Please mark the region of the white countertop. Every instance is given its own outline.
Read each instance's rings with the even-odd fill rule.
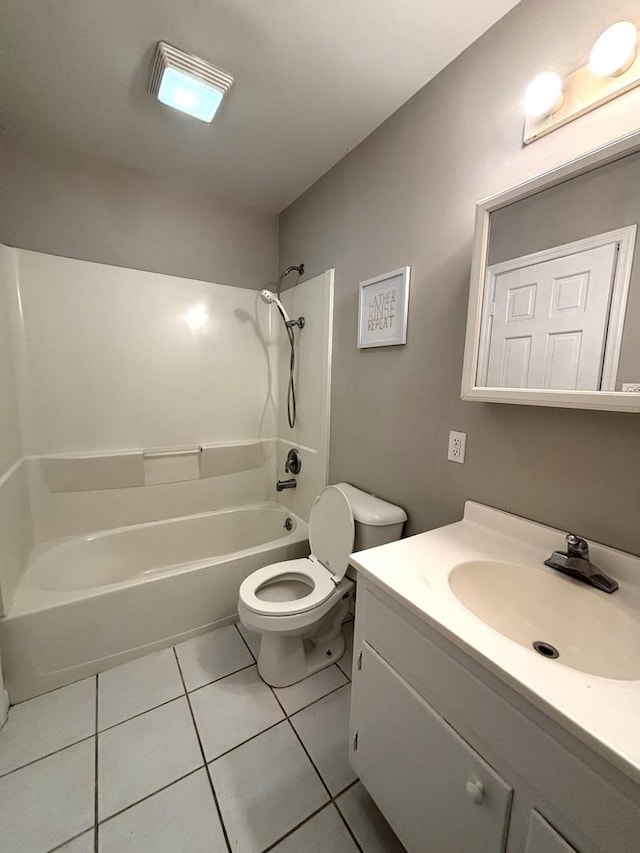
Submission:
[[[352,555],[351,561],[364,575],[411,609],[416,614],[635,781],[640,784],[640,681],[618,680],[601,677],[567,667],[558,660],[546,659],[494,630],[471,612],[456,597],[448,584],[448,576],[455,566],[467,561],[490,560],[540,567],[540,571],[554,572],[543,564],[552,551],[564,548],[565,533],[473,502],[466,502],[464,519],[457,523]],[[591,561],[619,582],[619,590],[609,596],[611,604],[640,622],[640,558],[590,542]],[[581,583],[561,574],[568,584]],[[608,594],[588,587],[597,597]],[[622,647],[619,654],[629,653]]]

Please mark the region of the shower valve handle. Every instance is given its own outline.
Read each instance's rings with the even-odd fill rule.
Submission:
[[[291,448],[288,452],[285,464],[285,473],[290,473],[296,475],[300,473],[302,465],[302,460],[300,452],[295,448]]]

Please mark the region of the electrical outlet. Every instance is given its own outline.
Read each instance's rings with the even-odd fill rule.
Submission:
[[[621,391],[625,392],[631,392],[640,393],[640,382],[634,382],[632,383],[623,383]]]
[[[448,461],[459,463],[464,463],[465,459],[466,444],[467,434],[463,432],[450,431],[449,438],[448,453],[447,457]]]

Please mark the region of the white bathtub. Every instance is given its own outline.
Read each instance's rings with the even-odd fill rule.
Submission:
[[[308,554],[307,525],[278,504],[260,504],[109,530],[48,543],[34,551],[8,616],[0,620],[0,646],[6,685],[14,703],[77,680],[233,620],[236,614],[239,585],[255,568]],[[289,517],[293,526],[289,532],[284,524]]]

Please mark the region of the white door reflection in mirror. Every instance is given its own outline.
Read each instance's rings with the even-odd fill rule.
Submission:
[[[490,332],[485,384],[495,387],[541,388],[595,390],[600,388],[603,356],[617,247],[615,243],[548,261],[531,264],[523,258],[489,267],[487,293],[493,297],[488,314]]]
[[[615,390],[636,229],[635,225],[491,265],[486,270],[477,378],[478,386],[498,388],[585,391]]]

